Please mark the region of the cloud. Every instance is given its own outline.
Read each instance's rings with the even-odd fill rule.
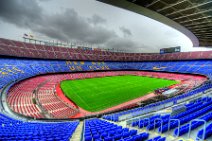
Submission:
[[[107,22],[106,19],[103,18],[95,14],[90,18],[88,18],[88,22],[89,22],[95,25],[100,24],[105,24]]]
[[[36,23],[40,20],[42,19],[42,10],[38,5],[36,1],[15,0],[1,0],[0,3],[0,17],[1,19],[13,24],[16,24],[17,26],[24,27],[28,26],[29,28],[30,24]]]
[[[40,0],[38,1],[45,2],[52,1],[50,0]]]
[[[127,37],[132,35],[131,31],[128,29],[124,27],[120,27],[119,29],[123,32],[124,37]]]
[[[101,26],[92,26],[92,24],[87,21],[86,18],[84,18],[78,15],[74,9],[68,9],[63,13],[58,14],[47,17],[45,18],[49,19],[45,21],[45,25],[49,25],[48,29],[43,25],[39,28],[39,32],[40,32],[50,37],[55,37],[55,35],[52,36],[52,32],[57,34],[57,38],[61,39],[62,40],[70,40],[70,39],[89,43],[94,44],[101,44],[107,42],[109,39],[117,36],[115,32],[111,30],[105,28]],[[51,32],[48,31],[51,30]]]
[[[0,20],[12,24],[16,25],[18,27],[25,29],[29,29],[35,33],[39,34],[44,35],[50,38],[63,41],[70,41],[72,40],[86,43],[95,44],[99,46],[103,46],[106,48],[114,48],[116,49],[132,51],[133,49],[138,50],[139,48],[138,44],[129,39],[126,39],[122,37],[119,37],[117,33],[113,30],[105,26],[107,21],[101,17],[96,14],[89,18],[80,16],[74,9],[66,9],[59,13],[49,15],[45,13],[44,9],[39,6],[39,1],[15,0],[0,0]],[[120,27],[120,29],[123,33],[125,37],[133,35],[130,30],[124,27]]]
[[[49,37],[65,41],[75,40],[89,43],[94,44],[101,44],[112,38],[117,36],[115,32],[111,30],[105,28],[101,26],[94,26],[91,24],[95,24],[105,23],[106,20],[97,15],[93,15],[88,21],[86,18],[79,16],[77,12],[73,9],[67,9],[63,12],[58,14],[51,15],[47,15],[43,13],[43,11],[35,1],[30,2],[22,0],[10,0],[6,1],[0,1],[0,18],[8,22],[24,28],[28,28],[35,32],[41,33]]]

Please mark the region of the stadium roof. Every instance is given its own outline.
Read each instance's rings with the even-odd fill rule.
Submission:
[[[180,31],[190,38],[192,41],[194,46],[197,46],[212,47],[212,1],[210,0],[98,0],[100,1],[132,11],[146,16],[161,22],[170,26]]]

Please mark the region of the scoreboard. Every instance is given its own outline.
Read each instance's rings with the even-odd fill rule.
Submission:
[[[175,47],[165,48],[160,49],[160,54],[172,53],[179,52],[181,51],[181,47],[179,46]]]

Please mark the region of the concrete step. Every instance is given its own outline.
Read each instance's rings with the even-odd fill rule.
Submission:
[[[69,140],[72,141],[81,141],[81,135],[83,130],[83,126],[84,122],[82,121],[81,120],[78,126],[73,134],[71,139]]]
[[[180,137],[180,139],[179,137],[177,141],[179,140],[186,141],[194,141],[196,140],[189,138],[191,139],[185,139]]]

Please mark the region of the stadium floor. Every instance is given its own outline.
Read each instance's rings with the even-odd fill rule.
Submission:
[[[176,81],[172,80],[162,79],[158,78],[154,78],[139,76],[130,75],[127,75],[123,76],[114,76],[98,78],[92,78],[77,80],[66,80],[61,82],[61,88],[66,96],[69,98],[80,107],[88,111],[95,112],[103,110],[117,105],[122,103],[145,95],[153,91],[158,88],[169,86],[177,83]]]

